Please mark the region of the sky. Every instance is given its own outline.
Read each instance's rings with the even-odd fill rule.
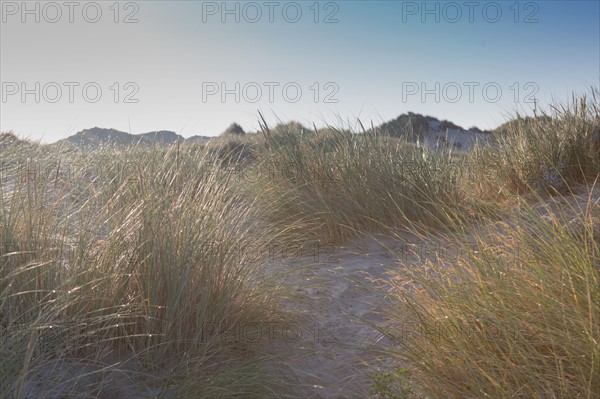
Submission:
[[[524,114],[600,87],[600,1],[228,1],[1,1],[0,37],[0,130],[43,142],[53,142],[92,127],[112,128],[136,134],[159,130],[171,130],[185,137],[219,135],[234,121],[250,132],[259,129],[260,112],[270,125],[295,120],[309,126],[332,126],[357,129],[359,119],[364,126],[377,125],[409,111],[446,119],[464,127],[495,128],[516,112]]]

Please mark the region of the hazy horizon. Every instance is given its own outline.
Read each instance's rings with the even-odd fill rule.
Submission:
[[[83,2],[23,2],[1,1],[0,70],[2,86],[0,129],[43,142],[54,142],[91,127],[111,128],[135,134],[169,129],[185,137],[197,135],[216,136],[236,121],[247,131],[258,130],[259,110],[271,124],[295,120],[308,126],[355,126],[358,118],[366,125],[378,125],[409,111],[449,120],[467,129],[474,126],[487,131],[500,125],[515,111],[531,115],[535,100],[539,107],[586,91],[593,86],[600,86],[600,6],[596,1],[508,2],[331,2],[191,2],[187,1]]]

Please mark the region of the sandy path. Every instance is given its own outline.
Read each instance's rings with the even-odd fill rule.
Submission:
[[[377,287],[382,283],[372,279],[386,279],[386,272],[391,267],[399,267],[396,260],[383,245],[396,249],[401,242],[379,237],[353,240],[333,253],[331,249],[324,251],[331,254],[319,259],[309,256],[294,259],[292,263],[284,259],[276,259],[272,267],[285,268],[288,277],[287,281],[303,299],[299,302],[283,304],[286,308],[302,314],[302,320],[292,326],[284,326],[275,332],[272,342],[267,342],[265,351],[269,354],[281,354],[280,358],[285,364],[286,381],[301,389],[303,398],[368,398],[371,385],[370,376],[376,366],[390,367],[377,354],[381,344],[389,344],[386,338],[365,322],[378,323],[385,322],[381,312],[385,305],[384,290]],[[298,328],[302,328],[302,337],[296,340]],[[416,239],[406,239],[406,243],[415,243]],[[280,363],[274,367],[281,369]]]

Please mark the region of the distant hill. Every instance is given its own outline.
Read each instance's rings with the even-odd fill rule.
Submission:
[[[409,112],[409,113],[400,115],[395,119],[384,123],[375,129],[378,131],[395,137],[404,137],[423,140],[429,128],[429,120],[435,120],[435,118]]]
[[[140,137],[140,142],[146,144],[164,144],[168,145],[177,143],[179,141],[184,141],[185,139],[181,136],[171,131],[156,131],[154,132],[150,132],[137,135],[137,137]]]
[[[375,128],[375,131],[395,137],[404,137],[412,141],[418,141],[437,149],[448,148],[461,151],[470,151],[476,143],[482,143],[491,142],[493,138],[492,132],[484,131],[476,127],[465,129],[447,120],[440,120],[430,116],[426,116],[409,112],[398,117]]]
[[[409,112],[374,128],[377,132],[396,137],[403,137],[411,141],[418,141],[436,149],[448,148],[460,151],[470,151],[476,143],[492,142],[493,138],[492,132],[484,131],[475,127],[465,129],[447,120],[440,120],[434,117]],[[123,146],[137,146],[170,145],[178,143],[189,143],[206,142],[214,137],[201,136],[197,135],[187,139],[171,131],[156,131],[135,135],[113,129],[95,127],[90,129],[85,129],[65,139],[58,141],[55,145],[66,144],[70,146],[91,148],[91,149],[106,145]],[[272,131],[298,132],[300,134],[314,134],[314,129],[307,128],[297,122],[293,121],[277,125]],[[236,124],[232,124],[223,135],[228,136],[244,136],[243,128]],[[495,132],[505,129],[504,125],[495,130]],[[323,128],[318,131],[326,131],[332,129]]]
[[[139,145],[143,146],[160,145],[171,145],[180,142],[186,142],[190,143],[209,140],[212,137],[202,136],[194,136],[187,139],[171,131],[154,131],[136,135],[131,134],[114,129],[110,129],[95,127],[90,129],[85,129],[65,139],[59,141],[54,144],[65,144],[79,147],[96,148],[102,145],[127,146],[134,146]]]

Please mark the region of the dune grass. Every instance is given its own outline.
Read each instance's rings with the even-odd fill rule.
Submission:
[[[598,88],[592,88],[589,93],[578,98],[574,96],[569,102],[550,105],[548,110],[543,110],[535,117],[522,117],[517,113],[502,131],[496,133],[498,146],[494,148],[485,148],[475,152],[474,157],[479,167],[476,181],[482,186],[476,193],[483,196],[509,195],[516,193],[520,194],[532,191],[554,194],[568,192],[569,188],[581,184],[591,184],[600,171],[600,92]]]
[[[495,144],[464,155],[434,149],[372,130],[356,132],[331,127],[311,132],[293,123],[271,129],[263,122],[260,134],[221,138],[201,145],[119,149],[108,147],[89,152],[54,148],[16,139],[11,133],[0,136],[1,175],[0,191],[0,397],[112,396],[118,386],[139,397],[295,397],[297,390],[271,371],[279,359],[263,355],[259,342],[226,339],[234,326],[294,318],[279,306],[292,298],[292,290],[274,270],[264,274],[270,245],[318,240],[339,244],[364,234],[380,232],[400,237],[405,231],[428,240],[435,236],[461,250],[409,267],[396,266],[391,276],[391,290],[372,293],[389,297],[388,323],[376,326],[397,345],[385,351],[398,367],[374,376],[374,397],[598,397],[600,368],[599,205],[592,193],[581,207],[560,205],[542,215],[536,205],[558,194],[566,196],[579,187],[592,187],[600,172],[600,122],[597,89],[591,94],[532,119],[516,117],[503,133],[497,132]],[[43,386],[31,384],[42,375]]]
[[[468,209],[476,208],[476,202],[466,196],[462,188],[464,180],[468,178],[468,169],[464,158],[449,152],[439,152],[376,132],[354,134],[344,130],[330,128],[303,136],[290,129],[270,130],[265,124],[256,156],[258,161],[256,168],[263,172],[254,184],[264,206],[272,209],[269,213],[271,223],[295,226],[303,235],[310,234],[339,243],[364,232],[411,226],[443,229],[452,218],[469,215]]]
[[[70,161],[70,177],[65,181],[40,174],[23,177],[22,171],[12,183],[12,193],[5,192],[2,198],[0,301],[2,367],[0,396],[26,397],[26,377],[52,360],[101,363],[107,355],[121,359],[134,359],[145,372],[158,372],[167,376],[164,381],[180,382],[190,377],[212,397],[220,397],[205,381],[231,374],[231,367],[242,367],[244,378],[228,377],[236,382],[221,393],[221,397],[242,396],[274,389],[257,368],[238,363],[252,352],[252,344],[245,341],[226,343],[221,335],[235,325],[278,318],[273,298],[281,299],[276,285],[258,277],[261,258],[265,258],[264,242],[277,234],[265,228],[251,236],[245,226],[256,220],[257,213],[251,199],[242,196],[229,175],[222,172],[217,159],[206,154],[185,153],[174,147],[165,152],[157,150],[101,151]],[[27,154],[11,154],[15,160],[26,159]]]
[[[472,235],[470,245],[464,241],[467,233],[447,238],[446,248],[454,248],[420,264],[402,267],[393,274],[392,304],[389,316],[393,324],[382,331],[394,339],[397,361],[412,366],[412,382],[418,391],[432,398],[463,397],[591,398],[600,396],[600,345],[600,205],[590,199],[583,209],[576,209],[575,217],[560,212],[543,215],[529,205],[524,205],[518,217],[501,222],[489,222],[489,227]]]
[[[597,97],[574,99],[571,105],[554,107],[556,113],[537,120],[515,120],[512,129],[499,138],[499,146],[473,153],[477,178],[471,184],[472,195],[497,195],[497,201],[510,204],[509,209],[499,213],[502,217],[483,218],[477,224],[458,222],[452,234],[439,236],[432,245],[442,243],[446,251],[438,251],[422,263],[402,264],[393,272],[388,317],[389,324],[378,328],[395,342],[388,350],[404,372],[388,371],[386,383],[377,385],[378,392],[397,398],[414,397],[414,391],[427,398],[521,397],[526,398],[592,398],[600,396],[600,200],[598,193],[600,152],[595,141],[600,124]],[[563,169],[550,178],[543,168],[557,168],[561,164]]]

